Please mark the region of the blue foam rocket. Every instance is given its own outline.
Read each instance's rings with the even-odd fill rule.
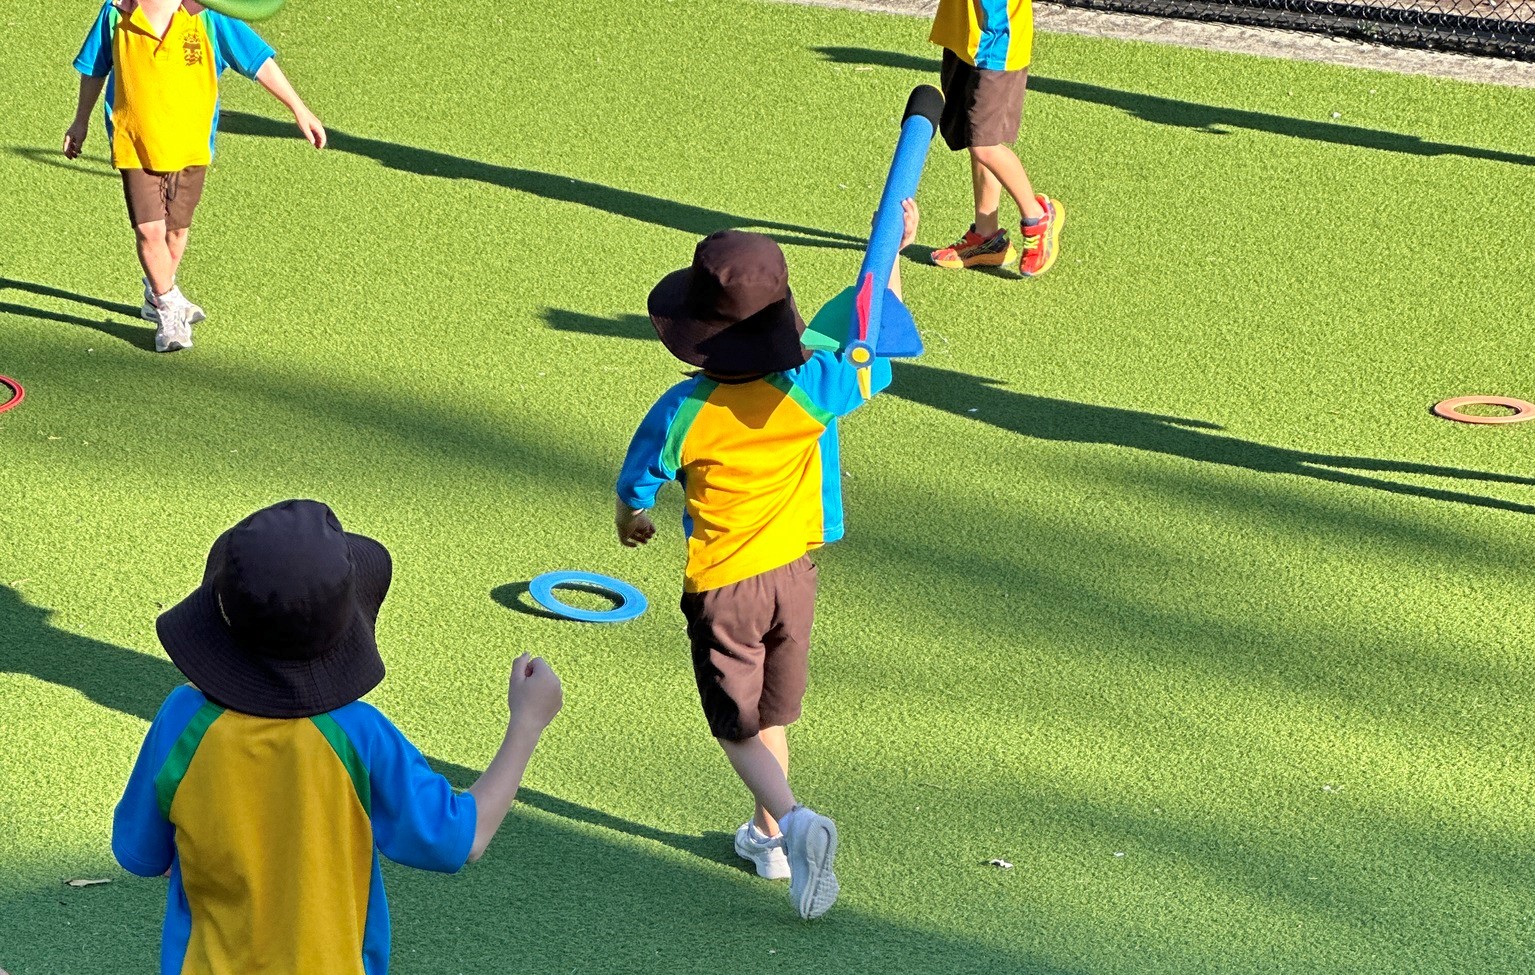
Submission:
[[[925,84],[912,90],[903,116],[899,138],[875,215],[868,245],[854,285],[835,296],[814,316],[805,333],[804,344],[811,348],[841,350],[859,369],[860,388],[866,399],[870,395],[868,369],[875,357],[916,357],[923,353],[923,344],[909,310],[888,288],[890,270],[898,255],[904,220],[901,202],[915,195],[943,103],[941,92]]]

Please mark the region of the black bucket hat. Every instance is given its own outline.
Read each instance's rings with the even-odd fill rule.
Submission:
[[[783,252],[773,239],[757,233],[727,230],[712,234],[697,245],[692,265],[665,276],[649,294],[648,308],[652,324],[668,350],[684,362],[718,372],[735,374],[782,371],[802,365],[812,354],[799,341],[805,328],[788,285],[788,272]]]
[[[392,577],[392,562],[385,547],[371,538],[344,532],[332,509],[317,501],[289,500],[255,512],[221,535],[211,548],[201,586],[157,619],[157,634],[175,665],[213,701],[242,713],[271,718],[302,718],[324,713],[361,698],[382,680],[385,668],[377,649],[374,626]]]

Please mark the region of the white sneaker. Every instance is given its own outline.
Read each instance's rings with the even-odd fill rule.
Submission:
[[[783,847],[782,837],[766,837],[757,830],[752,822],[748,821],[736,831],[734,845],[738,856],[755,864],[757,874],[765,879],[778,880],[791,878],[789,862]]]
[[[140,278],[143,284],[144,298],[140,311],[141,317],[146,320],[158,324],[160,320],[160,313],[155,301],[155,297],[148,283],[146,278]],[[205,320],[207,316],[202,308],[186,299],[177,286],[173,286],[173,290],[168,294],[172,299],[181,301],[189,307],[189,313],[188,324],[196,324]]]
[[[193,343],[189,306],[185,303],[167,302],[157,308],[159,322],[155,334],[155,348],[158,353],[171,352],[191,348]]]
[[[796,806],[780,823],[790,871],[790,900],[802,919],[810,920],[824,915],[834,903],[839,893],[839,885],[832,868],[838,844],[837,830],[833,821],[803,806]]]

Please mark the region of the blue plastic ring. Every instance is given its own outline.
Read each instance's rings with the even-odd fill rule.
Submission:
[[[648,607],[648,601],[639,589],[618,579],[593,573],[573,571],[556,571],[537,576],[529,583],[529,596],[542,607],[560,617],[578,621],[607,623],[631,620],[643,614]],[[555,596],[553,591],[556,587],[572,585],[592,587],[620,601],[614,608],[604,611],[587,610],[565,604]]]

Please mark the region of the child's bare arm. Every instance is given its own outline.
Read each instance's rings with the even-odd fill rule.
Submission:
[[[514,661],[508,687],[509,722],[503,742],[485,771],[468,791],[475,796],[477,817],[475,836],[468,859],[472,863],[481,857],[495,835],[515,798],[528,763],[543,729],[552,721],[562,707],[563,697],[559,678],[544,660],[524,653]]]
[[[88,133],[90,118],[107,78],[82,75],[80,81],[76,113],[73,121],[65,133],[63,149],[66,158],[73,159],[79,156]]]
[[[615,523],[619,540],[626,547],[633,547],[646,544],[655,534],[655,526],[645,510],[636,510],[628,505],[620,498],[616,502]]]
[[[903,201],[903,233],[891,271],[889,279],[889,290],[899,298],[903,297],[900,261],[900,253],[915,240],[920,219],[919,212],[914,200],[909,198]]]
[[[308,141],[317,149],[324,148],[328,139],[321,123],[306,106],[273,58],[268,58],[255,75],[255,79],[286,107],[290,110],[300,130]]]

